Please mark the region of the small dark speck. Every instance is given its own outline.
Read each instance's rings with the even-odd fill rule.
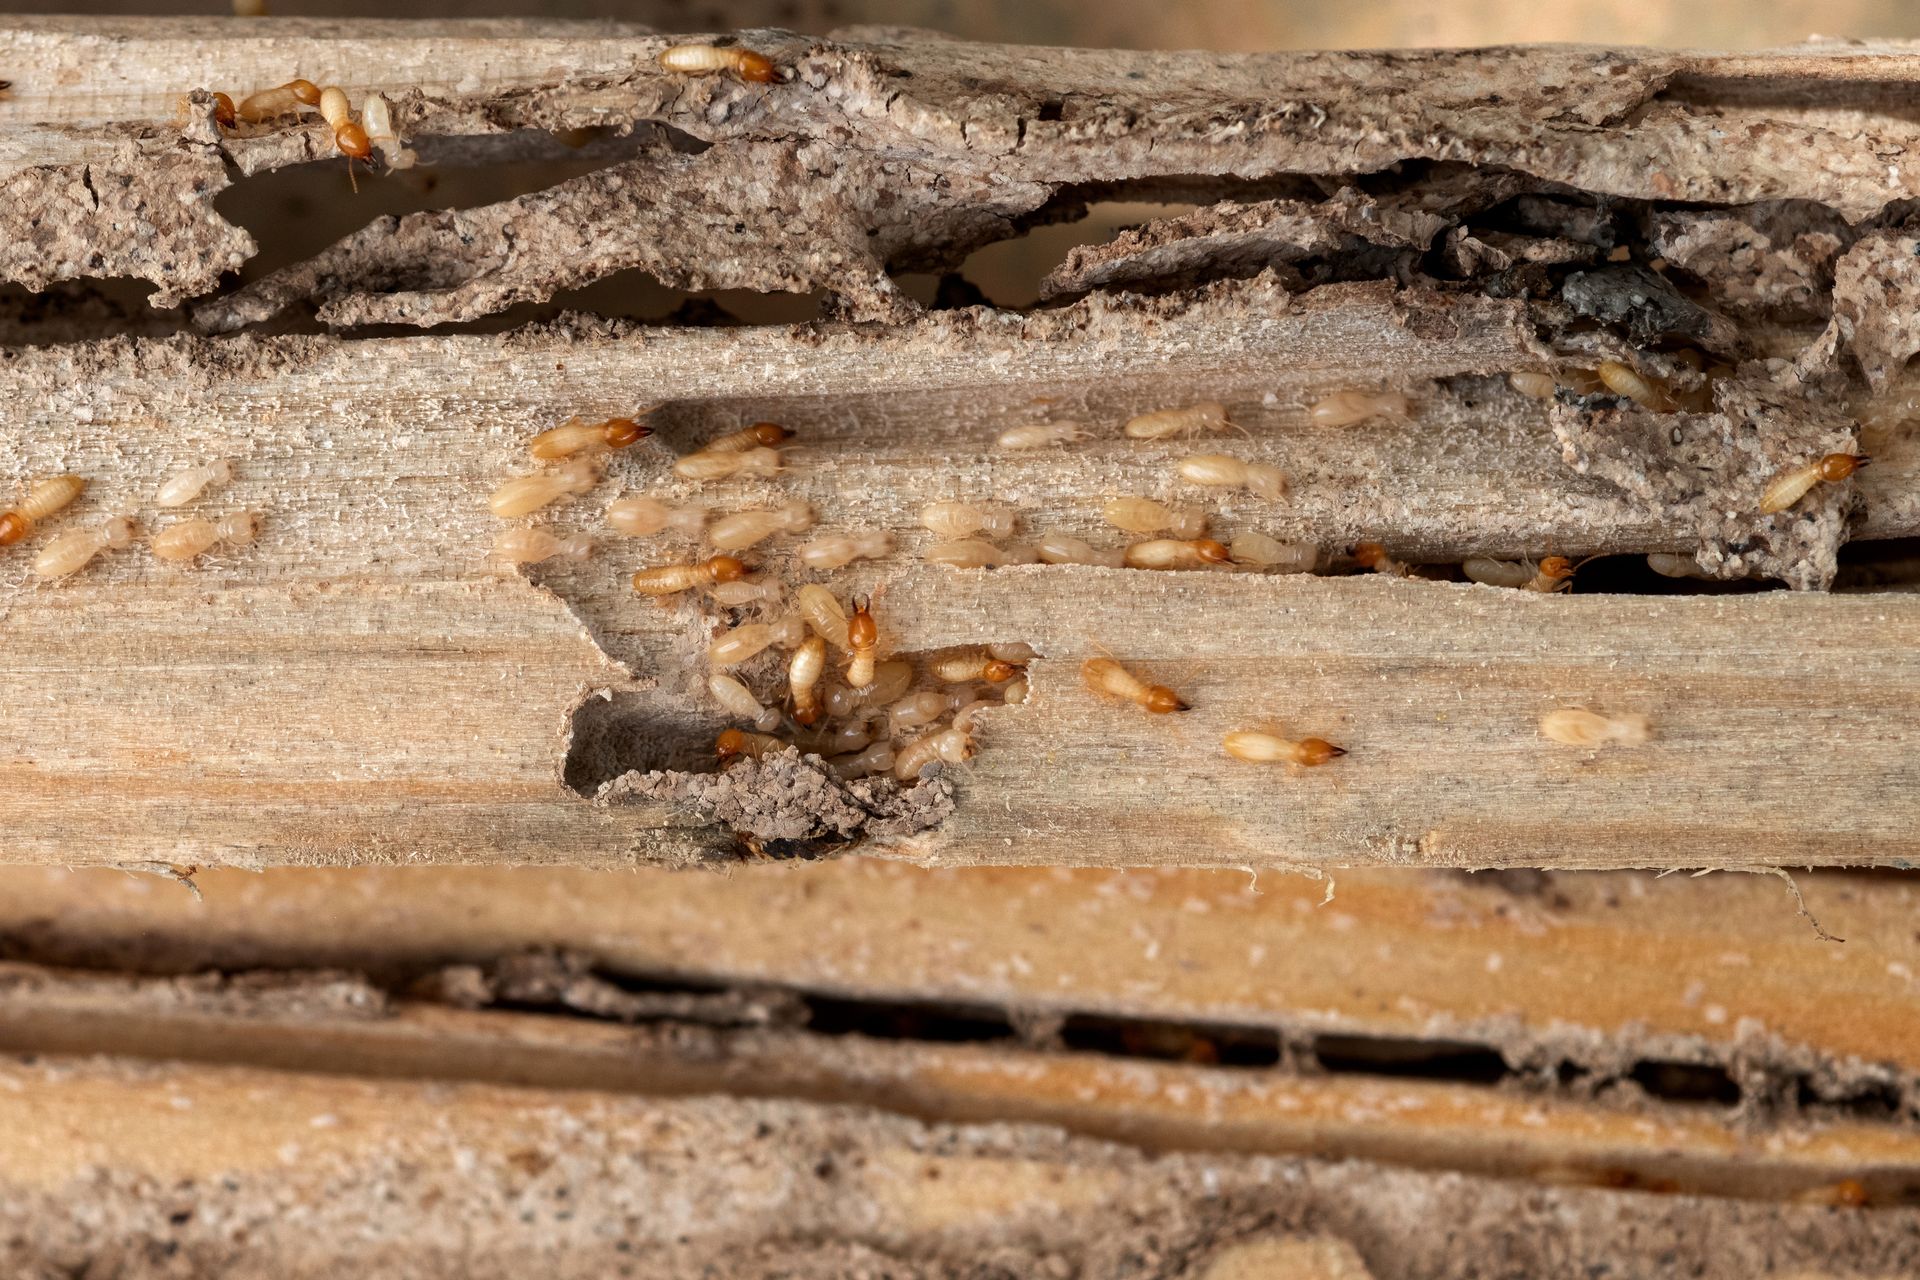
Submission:
[[[736,222],[733,229],[736,234],[744,233],[746,229],[746,224],[743,222]]]
[[[1127,78],[1133,80],[1140,80],[1145,78],[1145,72],[1136,69],[1127,72]]]

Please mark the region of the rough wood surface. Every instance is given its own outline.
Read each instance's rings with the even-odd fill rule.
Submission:
[[[178,336],[6,348],[0,475],[79,470],[96,485],[75,520],[133,508],[176,466],[231,454],[242,478],[217,500],[269,513],[260,544],[185,573],[122,554],[55,590],[8,580],[0,694],[47,712],[0,728],[0,857],[64,862],[643,861],[733,857],[731,836],[686,802],[595,805],[584,793],[626,771],[689,764],[721,723],[698,692],[697,654],[719,615],[635,605],[622,574],[667,553],[633,542],[526,584],[480,563],[494,527],[481,506],[534,429],[666,398],[660,442],[676,451],[758,416],[800,429],[794,477],[721,489],[722,504],[806,495],[826,526],[900,530],[903,555],[835,578],[836,591],[875,589],[896,652],[1017,639],[1041,649],[1027,708],[989,713],[951,816],[891,851],[926,861],[1511,866],[1904,864],[1918,853],[1905,742],[1920,725],[1909,596],[1541,597],[1440,583],[1022,568],[968,576],[915,564],[914,511],[932,497],[1010,500],[1033,532],[1098,533],[1097,501],[1119,491],[1176,494],[1167,465],[1190,445],[1135,446],[1112,433],[1131,412],[1221,397],[1253,438],[1220,446],[1291,470],[1292,500],[1210,499],[1216,528],[1306,539],[1335,552],[1371,536],[1406,558],[1695,550],[1714,571],[1824,585],[1845,539],[1920,529],[1912,445],[1896,430],[1860,486],[1825,488],[1788,516],[1758,517],[1753,496],[1780,466],[1855,442],[1854,413],[1906,351],[1898,218],[1916,176],[1884,163],[1915,131],[1891,105],[1920,63],[1878,47],[1726,57],[1574,49],[1243,57],[1016,50],[872,31],[829,42],[748,32],[793,74],[770,88],[664,77],[652,34],[519,26],[94,24],[39,20],[0,30],[0,66],[25,65],[1,111],[13,228],[0,271],[28,290],[94,275],[142,277],[218,331],[299,303],[346,332]],[[428,164],[489,164],[540,151],[545,130],[633,130],[606,167],[480,208],[377,221],[335,249],[235,290],[218,281],[254,244],[211,203],[227,182],[326,157],[318,126],[289,123],[222,137],[199,90],[275,83],[296,71],[394,93]],[[952,268],[970,251],[1098,196],[1280,200],[1288,216],[1223,251],[1207,215],[1080,258],[1085,301],[1032,313],[920,310],[889,273]],[[468,319],[630,266],[690,288],[820,289],[838,320],[787,330],[569,321],[503,335],[386,336],[352,326]],[[1679,339],[1735,362],[1711,413],[1656,415],[1604,397],[1525,402],[1495,375],[1619,356],[1685,384]],[[1613,322],[1563,275],[1605,272],[1611,246],[1695,264],[1687,286],[1740,324],[1681,299]],[[1189,691],[1199,710],[1171,726],[1124,715],[1079,693],[1074,667],[1100,645]],[[1263,720],[1340,740],[1349,758],[1298,779],[1224,761],[1219,734]],[[1546,745],[1538,715],[1571,703],[1654,716],[1651,747],[1591,754]],[[1308,428],[1303,405],[1321,390],[1386,380],[1414,391],[1413,420],[1335,432]],[[994,453],[992,436],[1038,412],[1088,421],[1097,439],[1038,457]],[[664,453],[653,444],[616,462],[594,505],[621,488],[659,490]],[[1745,234],[1749,268],[1715,274],[1711,242]],[[1102,293],[1108,278],[1162,293]],[[1188,247],[1163,263],[1138,245]]]

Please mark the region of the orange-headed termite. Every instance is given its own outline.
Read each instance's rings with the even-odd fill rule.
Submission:
[[[878,642],[878,630],[870,608],[870,600],[855,601],[854,610],[848,624],[848,649],[851,655],[846,675],[847,684],[856,690],[868,688],[875,683]]]
[[[584,561],[594,548],[591,539],[583,535],[557,537],[546,529],[517,527],[501,531],[495,538],[493,552],[496,558],[511,564],[533,564],[556,558]]]
[[[757,448],[770,448],[780,445],[793,437],[794,432],[782,425],[770,422],[756,422],[742,429],[725,434],[707,442],[703,447],[703,451],[709,453],[735,453]]]
[[[1334,758],[1347,754],[1346,750],[1316,737],[1295,741],[1260,731],[1235,731],[1224,735],[1222,748],[1230,758],[1253,763],[1281,763],[1309,767],[1324,765]]]
[[[1203,486],[1244,488],[1260,497],[1272,500],[1285,499],[1288,491],[1288,480],[1284,470],[1271,464],[1252,463],[1227,455],[1193,455],[1176,462],[1175,471],[1183,479]]]
[[[762,705],[746,685],[731,675],[716,673],[709,676],[708,686],[713,697],[729,715],[748,722],[762,732],[769,732],[778,726],[781,718],[778,711]]]
[[[746,574],[747,568],[738,558],[719,554],[700,563],[665,565],[639,571],[632,576],[632,588],[638,594],[659,597],[713,584],[738,580]]]
[[[176,508],[190,503],[211,486],[230,482],[234,475],[231,461],[223,459],[214,462],[185,469],[168,478],[157,491],[155,503],[164,508]]]
[[[190,561],[219,544],[238,546],[251,542],[257,534],[261,516],[253,512],[240,512],[223,517],[216,522],[203,519],[188,520],[171,525],[154,535],[151,542],[151,549],[156,558],[166,561]]]
[[[30,487],[26,497],[10,510],[0,514],[0,546],[12,545],[26,538],[39,522],[67,507],[78,498],[88,485],[86,480],[76,475],[62,475],[37,482]]]
[[[303,106],[318,106],[321,100],[321,90],[311,82],[303,79],[295,79],[281,86],[256,92],[241,99],[233,110],[237,119],[244,122],[258,123],[298,110]]]
[[[1031,551],[1021,548],[1004,548],[980,539],[959,539],[935,543],[926,548],[922,555],[926,562],[956,568],[989,568],[1021,563],[1031,563],[1034,557]]]
[[[1759,505],[1761,514],[1775,514],[1790,508],[1821,482],[1833,483],[1844,480],[1872,460],[1867,456],[1839,453],[1832,453],[1781,472],[1768,483]]]
[[[1608,716],[1581,708],[1559,708],[1544,715],[1540,722],[1541,734],[1553,742],[1576,747],[1597,747],[1610,744],[1629,746],[1643,745],[1652,738],[1651,723],[1647,716],[1635,713]]]
[[[814,517],[811,507],[803,500],[794,500],[772,510],[742,511],[719,519],[708,527],[706,537],[711,545],[722,551],[733,551],[748,548],[775,534],[803,532],[812,526]]]
[[[799,588],[794,597],[794,606],[812,629],[819,635],[843,651],[850,650],[849,621],[845,611],[829,589],[819,584],[809,584]]]
[[[1353,425],[1378,417],[1406,418],[1410,412],[1411,403],[1407,396],[1398,392],[1371,392],[1360,390],[1342,390],[1321,398],[1312,405],[1309,412],[1311,421],[1321,426],[1344,426]]]
[[[928,668],[935,679],[943,683],[963,683],[975,681],[984,681],[997,684],[1013,678],[1020,670],[1017,664],[994,657],[986,650],[973,650],[935,660]]]
[[[1407,577],[1412,573],[1407,564],[1391,557],[1381,543],[1364,541],[1354,545],[1352,554],[1354,559],[1363,569],[1392,576]]]
[[[893,768],[894,777],[900,781],[912,781],[920,777],[923,771],[935,763],[960,764],[973,755],[973,744],[965,730],[954,728],[932,732],[911,742],[898,753]]]
[[[681,478],[698,482],[719,480],[737,476],[752,476],[765,477],[778,474],[782,468],[781,454],[776,450],[766,447],[754,447],[748,449],[722,452],[704,451],[683,456],[675,462],[672,469]]]
[[[627,536],[642,537],[668,530],[682,537],[697,538],[703,534],[708,513],[707,508],[695,505],[675,508],[657,499],[639,496],[618,499],[607,507],[607,521],[618,532]]]
[[[999,504],[985,503],[978,504],[956,501],[941,501],[927,504],[920,513],[922,525],[943,539],[963,539],[979,533],[990,539],[1006,537],[1013,532],[1017,516],[1013,509]]]
[[[1285,573],[1311,573],[1319,560],[1319,547],[1308,543],[1286,543],[1257,532],[1248,531],[1236,534],[1227,548],[1232,562]]]
[[[589,491],[598,481],[598,472],[591,458],[578,458],[556,469],[515,478],[497,488],[489,499],[489,507],[494,515],[504,518],[523,516],[543,508],[564,496]]]
[[[793,717],[799,724],[810,726],[818,722],[822,714],[818,687],[826,666],[826,641],[818,634],[810,634],[793,652],[789,662],[789,686],[793,704]]]
[[[418,160],[417,154],[405,145],[394,124],[391,106],[382,94],[370,93],[363,102],[362,121],[366,134],[373,147],[379,152],[389,171],[412,168]]]
[[[1643,407],[1656,412],[1672,412],[1676,407],[1664,387],[1645,377],[1624,363],[1609,360],[1600,363],[1595,372],[1600,382],[1612,393],[1632,400]]]
[[[1233,427],[1224,404],[1217,402],[1204,402],[1181,408],[1168,408],[1136,416],[1124,424],[1123,433],[1129,439],[1157,440],[1204,430],[1223,430]]]
[[[321,90],[317,105],[319,112],[333,133],[336,146],[347,159],[367,159],[372,151],[370,140],[364,127],[353,120],[350,104],[346,93],[337,87],[330,86]]]
[[[237,120],[237,108],[231,96],[223,92],[215,92],[211,95],[213,102],[213,119],[216,125],[222,128],[233,128]],[[0,81],[0,95],[4,95],[4,90],[7,82]]]
[[[43,579],[63,578],[82,569],[103,551],[110,549],[124,549],[132,544],[135,534],[133,523],[128,517],[116,517],[94,528],[72,530],[55,537],[36,556],[33,566],[34,572]]]
[[[1124,563],[1126,567],[1146,569],[1188,569],[1230,563],[1230,553],[1225,545],[1213,539],[1176,540],[1172,539],[1155,539],[1132,544],[1124,550]]]
[[[1015,451],[1040,448],[1077,441],[1086,438],[1088,434],[1083,425],[1075,422],[1052,422],[1014,427],[1003,431],[996,440],[997,448]]]
[[[1517,391],[1530,398],[1543,401],[1553,399],[1559,388],[1558,380],[1551,374],[1535,371],[1516,371],[1509,375],[1509,383]]]
[[[682,75],[697,76],[720,72],[730,72],[743,81],[754,83],[770,83],[775,77],[775,65],[766,55],[737,46],[718,46],[707,44],[685,44],[670,47],[659,54],[659,64],[664,70]]]
[[[588,423],[577,417],[561,425],[536,435],[529,446],[533,458],[545,461],[563,460],[590,449],[622,450],[654,433],[652,428],[628,418],[614,418],[598,423]]]
[[[807,568],[819,571],[838,569],[858,559],[884,557],[893,551],[893,536],[891,532],[882,530],[843,535],[827,535],[810,540],[795,549],[795,557]]]
[[[1121,567],[1124,563],[1124,552],[1119,548],[1097,549],[1083,540],[1066,535],[1054,534],[1042,538],[1033,548],[1040,562],[1051,564],[1072,564],[1105,567]]]
[[[731,728],[722,731],[716,738],[715,755],[722,769],[743,759],[761,760],[766,755],[791,745],[778,737]]]
[[[1166,532],[1176,538],[1188,539],[1200,537],[1205,531],[1207,517],[1199,508],[1189,506],[1171,507],[1152,499],[1136,496],[1125,496],[1108,500],[1103,509],[1103,516],[1109,524],[1129,532],[1148,534]]]
[[[1139,679],[1114,659],[1102,657],[1085,660],[1081,672],[1084,684],[1095,693],[1116,697],[1135,703],[1151,713],[1164,714],[1188,710],[1190,706],[1169,687],[1150,684]]]
[[[1537,566],[1525,561],[1514,562],[1477,557],[1467,559],[1462,565],[1462,573],[1472,581],[1484,585],[1522,589],[1535,592],[1550,593],[1570,591],[1577,566],[1565,556],[1548,556],[1539,561]]]

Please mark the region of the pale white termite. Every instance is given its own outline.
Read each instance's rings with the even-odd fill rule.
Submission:
[[[912,741],[898,753],[893,768],[894,777],[901,781],[912,781],[920,777],[924,770],[935,763],[960,764],[973,756],[973,745],[968,734],[962,729],[950,728],[933,732]]]
[[[380,154],[389,171],[408,169],[417,163],[417,153],[406,147],[395,126],[390,103],[380,93],[370,93],[363,102],[362,119],[369,141]]]
[[[1282,542],[1262,533],[1247,531],[1235,535],[1227,548],[1232,562],[1284,573],[1311,573],[1319,561],[1319,549],[1315,544]]]
[[[157,505],[164,508],[177,508],[192,502],[211,486],[228,483],[233,479],[233,466],[229,460],[223,459],[214,462],[184,469],[169,477],[158,489],[155,500]]]
[[[578,458],[557,468],[514,478],[497,488],[489,499],[489,507],[493,514],[502,518],[520,517],[541,509],[565,496],[584,493],[598,482],[598,472],[592,458]]]
[[[1030,688],[1029,679],[1023,675],[1008,682],[1004,689],[1003,700],[1008,705],[1024,704],[1029,696]]]
[[[1075,422],[1050,422],[1010,428],[1000,434],[996,442],[998,448],[1011,451],[1035,449],[1084,440],[1088,434],[1083,425]]]
[[[762,705],[746,685],[731,675],[716,673],[708,677],[708,688],[715,699],[730,716],[749,722],[757,730],[766,734],[778,727],[781,717],[777,710]]]
[[[1701,567],[1695,556],[1664,553],[1648,553],[1646,560],[1649,568],[1660,575],[1671,578],[1710,579],[1714,576]]]
[[[1462,565],[1462,573],[1472,581],[1484,585],[1512,588],[1544,593],[1555,593],[1571,590],[1573,577],[1577,566],[1565,556],[1547,556],[1536,565],[1525,561],[1503,561],[1477,557],[1467,559]]]
[[[725,582],[736,581],[745,576],[746,566],[735,557],[720,554],[698,563],[665,565],[639,571],[632,576],[632,588],[637,594],[659,597]]]
[[[1635,401],[1643,407],[1656,412],[1673,412],[1675,405],[1664,387],[1640,374],[1629,366],[1621,362],[1609,360],[1600,363],[1594,373],[1609,392]]]
[[[840,780],[849,780],[890,772],[895,762],[895,753],[889,743],[882,741],[874,743],[855,754],[837,757],[829,762],[829,766]]]
[[[866,689],[875,683],[878,645],[878,630],[868,601],[856,601],[848,628],[848,650],[851,656],[846,673],[847,684],[854,689]]]
[[[1350,389],[1335,392],[1316,401],[1309,410],[1310,420],[1318,426],[1344,426],[1353,425],[1378,417],[1406,418],[1411,411],[1411,402],[1404,394],[1391,391],[1381,392]]]
[[[12,545],[26,538],[40,522],[70,505],[85,491],[88,481],[76,475],[61,475],[36,482],[29,489],[24,499],[0,515],[0,546]]]
[[[793,652],[789,662],[788,676],[794,719],[800,724],[810,726],[818,722],[822,713],[818,687],[825,670],[827,642],[818,634],[809,634]]]
[[[993,643],[987,646],[988,653],[996,659],[1017,664],[1024,664],[1034,659],[1037,655],[1035,649],[1029,644],[1022,642]]]
[[[791,650],[800,647],[813,636],[806,622],[799,614],[788,614],[773,620],[769,625],[771,636],[774,644],[781,648]]]
[[[1066,535],[1054,534],[1042,538],[1033,548],[1040,562],[1055,565],[1070,564],[1106,567],[1121,567],[1124,563],[1124,551],[1118,548],[1098,549],[1083,540]]]
[[[1276,501],[1286,498],[1288,491],[1288,479],[1283,469],[1270,464],[1252,463],[1227,455],[1192,455],[1175,463],[1176,475],[1189,482],[1212,487],[1243,488],[1260,497]]]
[[[1515,390],[1532,399],[1545,401],[1553,399],[1559,388],[1558,380],[1551,374],[1534,371],[1517,371],[1509,374],[1509,383]]]
[[[837,718],[844,718],[865,707],[882,708],[903,697],[914,681],[913,663],[903,659],[891,659],[877,664],[872,683],[864,688],[853,688],[843,684],[830,689],[827,696],[828,713]]]
[[[1035,556],[1029,548],[1003,547],[978,539],[960,539],[938,542],[927,547],[922,554],[926,562],[954,568],[989,568],[1032,562]]]
[[[719,46],[708,44],[684,44],[670,47],[662,51],[658,60],[664,70],[681,75],[696,76],[728,71],[743,81],[754,83],[770,83],[775,77],[774,63],[767,56],[739,46]]]
[[[1235,426],[1229,419],[1226,406],[1219,402],[1205,402],[1185,407],[1162,409],[1137,416],[1128,421],[1123,428],[1124,435],[1131,439],[1156,440],[1208,430],[1224,430]]]
[[[622,450],[653,434],[653,428],[629,418],[617,418],[591,423],[576,417],[561,425],[544,431],[534,437],[529,447],[532,457],[542,461],[563,460],[589,450]]]
[[[794,606],[812,629],[823,638],[843,651],[850,649],[848,616],[830,590],[820,584],[806,584],[795,593]]]
[[[696,505],[674,507],[652,497],[635,496],[619,499],[608,506],[606,514],[609,523],[618,533],[635,537],[651,536],[665,530],[686,538],[698,538],[703,534],[708,514],[707,508]]]
[[[1013,509],[1000,504],[941,501],[927,504],[920,513],[922,525],[943,539],[959,539],[981,534],[988,538],[1004,538],[1014,531],[1017,516]]]
[[[742,452],[759,447],[773,448],[791,439],[795,433],[782,425],[770,422],[757,422],[738,430],[724,434],[709,441],[703,447],[703,452],[710,453]]]
[[[1278,763],[1309,767],[1317,767],[1346,754],[1346,750],[1318,738],[1308,738],[1296,741],[1261,731],[1236,731],[1225,734],[1222,744],[1224,752],[1231,758],[1247,762],[1267,764]]]
[[[1608,716],[1582,708],[1561,708],[1547,713],[1540,721],[1541,734],[1552,741],[1564,745],[1587,748],[1609,745],[1642,746],[1652,738],[1651,723],[1647,716],[1635,713]]]
[[[1125,567],[1145,569],[1190,569],[1230,563],[1229,549],[1223,544],[1213,539],[1178,540],[1174,539],[1156,539],[1132,544],[1123,551]]]
[[[128,517],[116,517],[92,528],[71,530],[52,539],[37,555],[33,564],[33,571],[43,579],[61,578],[77,572],[106,550],[126,548],[133,543],[135,532],[133,522]]]
[[[794,500],[772,510],[741,511],[714,521],[706,531],[707,541],[718,550],[735,551],[750,547],[775,534],[803,532],[812,526],[814,518],[812,508],[803,500]]]
[[[1776,514],[1793,506],[1818,484],[1841,482],[1872,460],[1867,456],[1841,453],[1831,453],[1822,457],[1782,471],[1769,482],[1760,501],[1759,510],[1762,514]]]
[[[216,521],[197,519],[178,522],[153,535],[151,549],[156,558],[171,562],[191,561],[217,544],[237,546],[249,543],[257,536],[260,518],[257,512],[232,513]]]
[[[1206,530],[1206,515],[1200,508],[1188,506],[1171,507],[1156,500],[1138,496],[1124,496],[1107,500],[1102,514],[1109,524],[1129,532],[1144,534],[1167,533],[1176,538],[1187,539],[1200,537]]]
[[[711,642],[708,654],[710,665],[717,667],[736,666],[747,661],[772,645],[776,641],[773,627],[765,623],[749,623],[721,633]]]
[[[591,539],[582,534],[559,537],[544,529],[517,527],[501,531],[495,538],[493,552],[496,558],[512,564],[533,564],[555,558],[585,560],[594,549]]]
[[[892,532],[883,530],[847,534],[825,535],[811,540],[795,548],[794,555],[805,567],[818,571],[831,571],[863,558],[881,558],[891,553],[894,545]]]
[[[780,598],[781,588],[771,581],[734,580],[715,584],[707,589],[708,598],[725,607],[736,608],[755,603],[773,603]]]
[[[672,470],[683,479],[699,482],[713,481],[739,476],[769,477],[779,473],[782,468],[781,453],[765,446],[736,451],[704,451],[683,456],[674,463]]]
[[[920,728],[944,715],[948,709],[948,699],[943,695],[932,690],[908,694],[891,704],[887,711],[889,732],[895,734],[908,730]]]
[[[985,649],[947,655],[929,664],[929,671],[937,681],[951,684],[981,681],[999,684],[1014,677],[1020,670],[1016,664],[993,656]]]

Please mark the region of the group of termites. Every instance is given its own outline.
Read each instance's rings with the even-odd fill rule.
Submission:
[[[118,515],[98,524],[69,530],[49,540],[32,561],[33,573],[45,580],[63,579],[80,571],[105,552],[128,549],[138,535],[132,515]],[[156,559],[177,563],[190,562],[219,545],[240,546],[251,542],[258,532],[259,513],[244,510],[214,519],[192,518],[171,523],[153,532],[149,545]],[[85,491],[89,482],[79,475],[65,474],[34,482],[20,501],[0,515],[0,547],[20,544],[36,532],[42,524],[71,506]],[[164,481],[155,496],[155,506],[178,509],[191,503],[210,487],[232,479],[232,463],[222,460],[182,470]]]

